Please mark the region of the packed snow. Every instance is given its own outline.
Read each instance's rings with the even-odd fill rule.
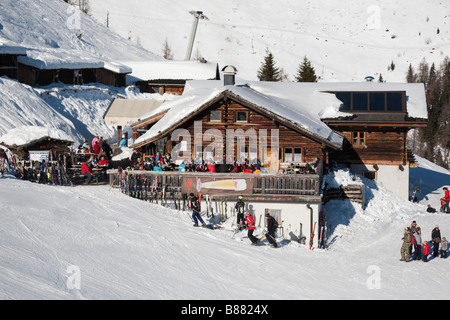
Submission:
[[[412,261],[407,263],[400,261],[400,250],[404,228],[414,220],[422,227],[422,240],[430,240],[432,229],[438,224],[443,237],[450,234],[450,214],[426,213],[427,203],[438,209],[443,187],[450,181],[450,172],[419,158],[420,168],[411,169],[411,182],[419,182],[423,188],[417,203],[402,200],[373,181],[361,179],[365,186],[367,205],[365,209],[347,200],[333,200],[324,206],[329,231],[327,235],[328,249],[317,249],[278,238],[279,248],[272,248],[264,241],[258,246],[252,246],[244,230],[233,237],[235,217],[229,217],[222,229],[215,230],[193,227],[189,212],[178,211],[126,196],[117,189],[106,186],[86,186],[66,187],[42,185],[16,179],[7,173],[0,181],[2,222],[0,226],[0,299],[111,299],[220,300],[265,299],[269,300],[316,299],[447,299],[450,280],[448,269],[450,260],[430,256],[428,262]],[[354,179],[344,168],[327,177],[340,185]],[[255,234],[262,235],[263,226],[257,228]]]

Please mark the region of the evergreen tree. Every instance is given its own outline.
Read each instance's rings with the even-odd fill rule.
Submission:
[[[308,60],[306,56],[304,56],[303,62],[300,64],[297,70],[296,81],[299,82],[317,82],[318,80],[317,76],[316,75],[314,67],[312,66],[310,61]]]
[[[408,70],[406,78],[406,80],[408,83],[412,83],[416,82],[416,76],[413,69],[411,64],[410,63]]]
[[[267,49],[266,50],[266,56],[264,57],[264,61],[261,65],[260,69],[258,71],[257,76],[260,82],[261,81],[279,81],[281,80],[280,73],[280,69],[275,65],[274,58],[271,52]]]

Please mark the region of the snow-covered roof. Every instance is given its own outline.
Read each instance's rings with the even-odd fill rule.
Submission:
[[[163,104],[160,108],[169,109],[164,117],[149,130],[135,141],[135,146],[156,138],[194,113],[203,106],[217,98],[226,91],[276,117],[280,117],[286,121],[317,138],[339,147],[342,145],[343,137],[329,128],[321,119],[328,118],[334,118],[350,115],[339,111],[341,103],[331,91],[406,91],[408,98],[408,113],[409,117],[426,118],[426,104],[423,84],[397,83],[338,83],[258,82],[244,82],[240,80],[234,85],[223,86],[222,81],[191,81],[187,82],[183,95],[177,99]]]
[[[108,109],[105,113],[104,117],[106,125],[123,126],[128,126],[139,119],[142,115],[151,112],[159,107],[165,100],[151,99],[114,99],[111,103]]]
[[[159,80],[163,79],[186,80],[201,80],[216,79],[218,71],[217,63],[209,62],[205,63],[197,61],[183,61],[166,60],[162,61],[137,61],[123,62],[131,67],[133,71],[127,78],[127,82],[130,83],[142,80]]]
[[[39,126],[22,126],[9,130],[7,133],[0,137],[0,143],[9,146],[24,146],[43,139],[48,138],[65,141],[72,143],[72,140],[65,132],[58,129]]]
[[[1,38],[0,39],[0,54],[22,55],[26,55],[26,48],[23,47],[16,44],[11,41]]]
[[[75,69],[104,68],[116,73],[130,73],[133,71],[130,67],[115,61],[102,61],[101,59],[87,55],[80,56],[78,52],[72,52],[57,50],[51,50],[49,49],[44,51],[33,49],[26,50],[27,55],[18,57],[19,63],[39,69]]]

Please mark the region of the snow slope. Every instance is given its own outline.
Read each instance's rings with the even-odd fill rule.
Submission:
[[[0,4],[0,37],[27,49],[27,53],[34,61],[41,61],[42,66],[58,67],[59,65],[72,68],[79,67],[84,63],[98,65],[98,62],[108,62],[123,59],[131,61],[158,60],[162,58],[114,33],[88,16],[76,10],[62,0],[36,0],[26,1],[4,0]],[[74,63],[70,65],[71,61],[67,57],[72,59]]]
[[[116,88],[97,84],[78,86],[72,86],[60,84],[55,84],[42,88],[33,88],[6,77],[0,77],[0,122],[0,136],[6,135],[12,129],[24,126],[42,126],[52,129],[57,129],[66,133],[76,146],[86,139],[91,140],[96,135],[102,136],[106,138],[114,137],[116,128],[106,125],[103,116],[113,98],[120,96],[129,96],[125,88]]]
[[[450,280],[448,269],[450,259],[431,258],[428,263],[417,261],[407,263],[399,261],[403,230],[414,218],[422,228],[423,240],[430,240],[431,229],[438,224],[444,237],[450,234],[450,215],[425,213],[425,205],[429,202],[437,206],[439,194],[432,192],[426,195],[429,200],[418,203],[405,202],[375,183],[364,180],[368,202],[365,211],[358,205],[342,200],[329,202],[325,206],[327,222],[331,225],[328,250],[318,249],[311,250],[295,242],[281,242],[278,249],[270,248],[265,241],[259,246],[253,247],[243,231],[233,237],[232,218],[228,219],[223,230],[213,230],[193,227],[188,212],[181,212],[125,196],[118,190],[103,186],[54,187],[17,180],[7,175],[0,179],[0,210],[2,217],[0,228],[0,299],[106,299],[219,300],[266,299],[270,300],[291,299],[447,299]],[[417,179],[435,191],[442,187],[439,181],[450,181],[450,172],[419,159],[422,167],[411,170],[412,180]],[[344,183],[352,178],[343,170],[335,174],[336,183]],[[257,227],[256,234],[261,235],[262,229]]]
[[[237,68],[239,78],[254,80],[268,48],[273,54],[278,67],[282,67],[292,81],[299,65],[305,55],[310,59],[322,81],[363,81],[364,77],[370,75],[377,79],[380,73],[387,82],[404,82],[409,63],[416,68],[424,57],[429,62],[440,63],[450,50],[450,39],[449,21],[450,5],[448,1],[419,0],[404,1],[400,0],[342,0],[309,0],[305,1],[281,0],[275,3],[271,0],[225,1],[194,0],[190,1],[174,0],[168,5],[155,1],[90,0],[92,16],[105,25],[108,11],[110,29],[125,37],[131,37],[132,41],[141,43],[143,47],[162,55],[164,40],[168,41],[176,61],[185,59],[194,18],[188,11],[203,11],[209,20],[199,20],[191,59],[200,56],[210,61],[218,61],[220,68],[231,63]],[[387,70],[392,61],[395,65],[394,71]]]

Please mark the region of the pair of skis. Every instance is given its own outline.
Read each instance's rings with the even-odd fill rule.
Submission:
[[[256,244],[260,243],[265,237],[266,239],[266,236],[270,236],[272,237],[268,232],[268,230],[265,230],[263,236],[262,236],[257,240]],[[278,223],[277,228],[282,225],[282,224],[284,221],[283,219],[282,221]]]

